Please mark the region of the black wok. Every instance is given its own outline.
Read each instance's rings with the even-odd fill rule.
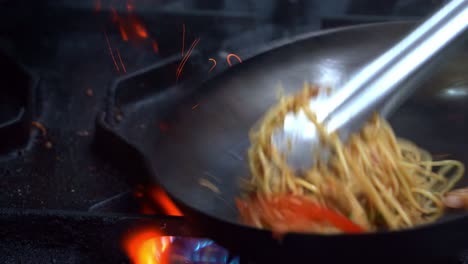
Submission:
[[[157,148],[150,156],[150,166],[155,178],[182,207],[190,218],[212,238],[232,250],[257,260],[285,261],[289,263],[348,260],[364,262],[370,261],[377,262],[414,259],[422,261],[446,259],[455,256],[468,247],[468,215],[463,212],[450,212],[441,220],[433,224],[396,232],[383,232],[360,235],[343,235],[289,234],[280,242],[272,238],[270,231],[255,229],[239,224],[233,198],[240,194],[239,181],[249,174],[245,154],[248,147],[248,130],[277,99],[277,88],[281,85],[288,94],[301,88],[304,81],[337,87],[367,61],[391,45],[411,29],[415,24],[402,22],[358,26],[315,33],[285,41],[266,52],[247,60],[204,84],[187,99],[179,102],[172,110],[170,116],[170,130],[159,138]],[[458,159],[468,165],[468,85],[468,50],[466,46],[449,62],[440,65],[438,73],[425,83],[419,93],[409,100],[390,120],[398,135],[414,141],[435,154],[450,154],[450,158]],[[208,180],[219,188],[220,194],[199,184],[200,179]],[[198,108],[192,109],[194,103],[198,104]],[[468,185],[466,179],[460,185]]]

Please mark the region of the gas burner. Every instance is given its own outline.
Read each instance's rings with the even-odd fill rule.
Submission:
[[[0,68],[3,69],[2,73],[4,86],[0,90],[0,136],[3,140],[0,141],[0,155],[6,155],[11,157],[14,153],[18,154],[22,154],[22,149],[24,149],[30,140],[31,126],[33,119],[38,113],[34,95],[38,85],[38,78],[21,65],[17,63],[11,58],[5,55],[0,52]]]
[[[0,263],[128,263],[128,259],[122,250],[122,236],[132,230],[139,230],[146,229],[161,233],[165,232],[173,236],[190,237],[200,235],[191,229],[183,219],[165,216],[155,217],[147,217],[110,214],[75,212],[60,210],[27,210],[3,209],[0,212],[0,238]]]

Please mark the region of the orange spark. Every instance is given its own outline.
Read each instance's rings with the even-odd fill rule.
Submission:
[[[181,54],[182,58],[184,56],[185,48],[185,24],[183,24],[183,28],[182,43],[182,49]]]
[[[124,237],[123,244],[123,248],[133,264],[163,264],[163,255],[169,246],[173,238],[169,236],[164,236],[159,232],[152,228],[147,228],[131,232]]]
[[[159,52],[159,46],[156,40],[153,40],[152,43],[153,50],[157,55]]]
[[[104,32],[105,37],[106,41],[109,51],[111,57],[113,61],[115,67],[118,72],[120,71],[120,70],[117,63],[113,53],[111,45],[108,37],[106,32]]]
[[[192,44],[190,47],[182,60],[179,65],[176,74],[176,81],[178,81],[185,65],[189,58],[193,50],[199,42],[200,40],[200,38],[197,38]]]
[[[101,0],[96,0],[95,3],[95,11],[97,12],[101,11],[102,5]]]
[[[88,97],[92,97],[94,94],[93,89],[89,88],[86,89],[86,94]]]
[[[133,4],[133,3],[128,2],[126,6],[127,7],[127,11],[129,12],[133,12],[135,8]]]
[[[228,54],[226,58],[227,62],[229,66],[232,66],[232,64],[230,60],[231,56],[232,57],[236,58],[239,62],[239,63],[243,63],[242,62],[241,58],[237,55],[233,53],[229,54]]]
[[[126,68],[121,57],[120,53],[118,48],[116,48],[117,58],[118,56],[119,61],[124,73],[126,73]]]
[[[179,209],[165,192],[160,188],[154,188],[151,192],[150,194],[152,198],[163,210],[165,214],[173,216],[183,216],[182,212]]]
[[[119,28],[121,36],[123,41],[127,42],[128,40],[128,36],[125,30],[121,24],[119,27]]]
[[[208,60],[213,62],[213,66],[209,69],[209,73],[210,72],[216,67],[217,63],[215,59],[213,58],[208,58],[210,59]]]
[[[33,126],[40,130],[43,137],[46,137],[47,135],[47,131],[43,124],[37,121],[32,121],[32,126]]]

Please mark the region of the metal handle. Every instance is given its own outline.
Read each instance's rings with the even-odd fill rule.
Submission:
[[[326,124],[328,131],[339,131],[341,136],[346,138],[349,134],[361,128],[375,110],[384,116],[388,116],[403,101],[412,94],[417,87],[416,83],[430,74],[431,70],[427,67],[421,67],[437,55],[441,55],[441,50],[447,51],[446,46],[454,41],[468,26],[468,0],[453,0],[447,4],[426,20],[411,33],[386,52],[368,64],[345,85],[334,94],[327,103],[328,112],[322,116],[324,120],[319,120]]]

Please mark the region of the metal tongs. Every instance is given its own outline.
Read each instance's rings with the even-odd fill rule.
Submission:
[[[324,91],[319,91],[318,96],[311,99],[309,107],[316,115],[318,121],[323,124],[328,133],[337,132],[341,140],[346,141],[350,134],[358,131],[369,119],[373,113],[377,113],[386,118],[411,95],[425,77],[429,76],[434,68],[428,64],[447,51],[450,43],[454,42],[468,28],[468,0],[452,0],[431,16],[395,45],[369,63],[356,74],[343,86],[335,92],[329,95]],[[289,165],[296,170],[300,171],[311,167],[319,159],[327,161],[330,149],[320,143],[319,136],[315,126],[306,116],[303,109],[296,113],[287,113],[282,127],[278,128],[273,134],[272,141],[279,151],[287,155]]]

